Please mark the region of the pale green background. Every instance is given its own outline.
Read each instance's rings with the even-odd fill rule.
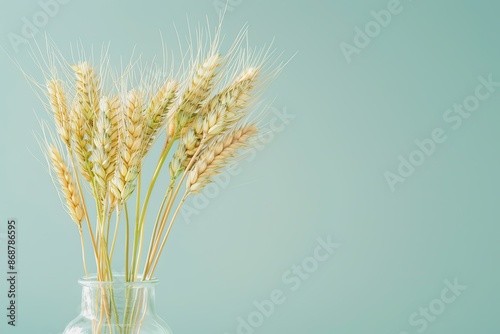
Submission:
[[[474,92],[478,76],[491,74],[500,81],[500,4],[494,1],[403,1],[403,11],[348,65],[340,50],[340,42],[352,42],[355,27],[371,21],[370,11],[386,8],[388,1],[312,1],[242,0],[227,14],[224,31],[232,37],[246,21],[250,26],[252,45],[261,45],[276,37],[275,46],[289,57],[297,50],[298,54],[267,92],[277,109],[296,115],[283,132],[279,133],[208,206],[188,224],[179,219],[159,269],[158,309],[176,333],[236,333],[237,318],[253,312],[252,302],[266,298],[274,288],[285,290],[287,299],[255,333],[270,334],[383,334],[418,333],[408,322],[409,316],[440,296],[446,279],[457,280],[468,287],[424,332],[441,334],[500,333],[499,251],[500,155],[500,91],[494,94],[455,132],[442,118],[445,110]],[[19,254],[20,267],[18,328],[8,328],[2,311],[0,333],[61,333],[66,323],[76,315],[81,290],[75,281],[82,275],[78,235],[59,203],[49,178],[38,160],[41,156],[31,133],[38,128],[35,113],[44,116],[40,104],[20,74],[4,54],[0,54],[1,157],[1,234],[8,216],[19,218]],[[111,55],[128,57],[134,47],[149,59],[160,52],[159,29],[172,49],[177,47],[172,21],[176,23],[181,36],[186,36],[186,14],[194,24],[207,18],[214,24],[218,17],[212,1],[122,1],[72,0],[43,28],[62,49],[79,39],[86,45],[111,42]],[[442,127],[449,137],[406,182],[391,192],[384,178],[385,170],[396,170],[399,155],[408,156],[416,147],[413,141],[428,137],[433,129]],[[311,254],[317,238],[331,235],[342,247],[292,294],[281,279],[282,273]],[[2,46],[31,73],[38,74],[24,47],[16,54],[8,42],[7,33],[20,31],[23,16],[29,17],[41,9],[35,1],[1,1],[0,32]],[[5,279],[0,280],[0,309],[5,309]]]

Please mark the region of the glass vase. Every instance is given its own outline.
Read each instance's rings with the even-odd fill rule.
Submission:
[[[96,276],[79,280],[82,290],[81,314],[68,324],[63,334],[172,334],[171,328],[157,315],[155,308],[155,287],[159,282],[155,279],[146,281],[126,282],[124,274],[113,276],[113,282],[105,282],[97,281]]]

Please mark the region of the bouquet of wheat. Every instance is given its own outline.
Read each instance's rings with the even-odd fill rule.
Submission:
[[[90,282],[102,283],[93,293],[95,310],[87,312],[92,315],[91,333],[111,332],[130,333],[142,328],[138,320],[148,312],[144,299],[148,293],[133,295],[135,282],[150,282],[180,209],[187,198],[202,191],[223,168],[236,161],[241,149],[250,146],[258,131],[258,120],[251,115],[264,87],[283,68],[283,63],[270,62],[271,48],[265,48],[260,51],[251,51],[246,46],[246,28],[241,32],[225,56],[220,55],[220,26],[208,44],[202,30],[198,35],[197,51],[192,44],[185,53],[176,78],[169,66],[144,66],[138,61],[133,61],[121,71],[112,71],[107,52],[96,66],[86,58],[69,63],[59,53],[52,50],[44,62],[50,70],[44,71],[46,81],[40,85],[46,94],[46,104],[52,116],[57,135],[44,135],[42,142],[54,177],[58,183],[69,215],[78,228],[82,247],[83,266],[88,290]],[[163,199],[159,208],[155,208],[155,221],[149,220],[150,202],[158,179],[169,177],[168,186],[160,192]],[[157,141],[163,144],[150,180],[144,180],[143,162]],[[114,273],[112,269],[116,243],[124,242],[124,273]],[[85,235],[89,238],[95,261],[96,275],[89,277],[85,252]],[[127,284],[124,308],[117,305],[117,288],[103,285],[119,282]],[[154,223],[149,243],[146,248],[145,225]],[[117,240],[119,229],[124,229],[125,240]],[[90,217],[89,208],[95,206],[96,217]]]

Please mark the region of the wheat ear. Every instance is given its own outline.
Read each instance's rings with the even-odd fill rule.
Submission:
[[[194,116],[199,109],[201,104],[205,101],[210,94],[213,84],[214,79],[216,75],[216,71],[220,64],[222,57],[218,54],[210,56],[201,64],[196,67],[195,73],[189,85],[184,93],[180,104],[176,110],[175,116],[169,124],[168,132],[170,137],[176,137],[176,135],[180,134],[183,128],[192,121]]]
[[[51,165],[53,170],[56,175],[59,182],[66,201],[66,205],[69,214],[76,224],[80,227],[84,216],[83,208],[71,173],[67,165],[58,149],[54,145],[50,145],[48,151],[50,159],[52,163]]]
[[[148,153],[160,130],[165,124],[169,113],[177,96],[178,87],[178,83],[174,81],[168,81],[157,93],[152,99],[144,114],[144,139],[145,143],[143,151],[143,157]]]
[[[76,155],[82,176],[90,183],[93,175],[93,167],[91,159],[91,149],[95,116],[99,110],[99,94],[98,83],[93,69],[86,63],[82,63],[72,67],[75,72],[76,80],[76,85],[77,91],[70,116],[71,131],[73,135],[72,142],[72,146]]]
[[[96,184],[101,201],[103,201],[107,192],[109,182],[113,176],[116,168],[116,164],[118,137],[118,101],[115,99],[111,100],[106,97],[102,97],[100,105],[100,112],[96,115],[93,139],[93,148],[91,160],[93,164],[93,171]]]
[[[75,73],[76,81],[76,87],[77,91],[76,96],[77,102],[81,104],[86,119],[91,123],[99,108],[100,98],[99,82],[98,81],[94,70],[88,63],[84,62],[77,65],[72,66]]]
[[[193,166],[188,175],[186,185],[186,191],[191,194],[198,193],[207,185],[212,182],[212,177],[220,173],[221,169],[227,166],[238,150],[245,147],[248,143],[249,139],[257,132],[257,128],[253,125],[248,125],[232,131],[210,145],[200,157],[200,158]]]
[[[142,98],[137,91],[133,90],[128,93],[126,104],[122,118],[122,123],[121,127],[122,131],[120,138],[120,148],[117,171],[113,180],[114,186],[112,187],[115,197],[122,202],[126,201],[131,195],[135,188],[134,182],[139,173],[142,156],[143,134],[143,127],[144,123],[142,113]]]
[[[70,131],[71,133],[70,127],[68,111],[66,96],[64,91],[60,80],[50,80],[47,85],[47,89],[49,98],[51,104],[56,126],[57,131],[60,137],[65,144],[70,147],[71,138]]]
[[[248,68],[231,84],[229,85],[207,102],[196,116],[192,128],[194,133],[187,132],[185,143],[186,147],[186,158],[183,163],[184,167],[188,163],[200,144],[202,137],[207,142],[218,135],[228,130],[244,117],[245,113],[241,111],[247,106],[250,99],[250,94],[255,86],[259,69],[255,68]]]
[[[62,156],[58,149],[53,145],[49,145],[48,151],[52,168],[58,179],[66,202],[66,206],[69,214],[78,227],[81,245],[83,266],[86,277],[88,277],[88,272],[86,264],[86,260],[82,224],[85,214],[84,207],[78,194],[78,192],[71,173]]]

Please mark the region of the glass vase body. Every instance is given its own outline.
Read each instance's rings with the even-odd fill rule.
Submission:
[[[81,313],[67,325],[63,333],[64,334],[172,334],[171,328],[157,315],[155,307],[155,287],[159,281],[155,279],[146,281],[126,282],[124,274],[114,276],[112,282],[105,282],[97,281],[96,276],[79,280],[82,290]]]

